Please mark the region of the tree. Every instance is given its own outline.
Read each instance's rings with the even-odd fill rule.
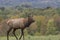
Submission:
[[[47,32],[45,33],[50,34],[56,34],[56,27],[54,23],[54,19],[52,18],[53,19],[49,19],[47,25]]]

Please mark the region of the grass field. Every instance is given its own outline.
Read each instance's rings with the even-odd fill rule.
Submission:
[[[48,36],[25,36],[25,40],[60,40],[60,35],[52,35],[54,36],[50,35]],[[9,37],[9,40],[16,40],[15,37]],[[0,40],[6,40],[6,37],[1,37],[0,35]],[[22,39],[21,38],[21,40],[22,40]]]

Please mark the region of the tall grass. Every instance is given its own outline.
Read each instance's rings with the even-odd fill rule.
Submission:
[[[25,40],[60,40],[60,35],[50,35],[48,36],[25,36]],[[0,40],[7,40],[6,37],[7,36],[1,37],[0,35]],[[9,40],[16,40],[15,37],[11,37],[10,35]],[[23,40],[22,38],[21,40]]]

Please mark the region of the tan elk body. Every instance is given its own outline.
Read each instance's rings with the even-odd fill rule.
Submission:
[[[20,40],[23,35],[23,40],[24,40],[24,34],[23,30],[27,27],[31,26],[29,25],[31,24],[35,21],[34,20],[32,16],[28,16],[27,18],[22,18],[14,19],[10,19],[7,21],[8,27],[9,25],[9,30],[7,32],[7,40],[9,40],[9,33],[13,28],[13,33],[17,40],[18,40],[17,36],[15,34],[16,29],[21,29],[21,37],[18,39]]]

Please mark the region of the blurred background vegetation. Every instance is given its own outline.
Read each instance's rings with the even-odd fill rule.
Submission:
[[[22,6],[10,7],[0,7],[0,34],[1,36],[4,35],[2,36],[6,35],[7,30],[8,28],[6,23],[5,20],[15,18],[27,17],[26,14],[29,13],[27,14],[32,13],[34,15],[35,23],[34,23],[28,28],[26,28],[24,32],[26,36],[28,34],[33,36],[36,35],[38,36],[43,35],[55,35],[60,34],[60,8],[55,8],[47,7],[43,9],[41,8],[30,8],[30,6],[28,5],[20,5]],[[20,34],[20,30],[17,30],[16,33],[18,36]],[[10,34],[12,37],[13,35],[12,34],[12,30]]]

